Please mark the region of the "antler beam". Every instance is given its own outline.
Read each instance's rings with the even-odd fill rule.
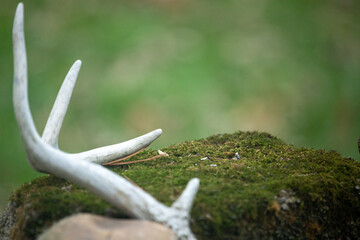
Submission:
[[[75,183],[85,188],[103,198],[131,216],[141,219],[153,220],[170,227],[180,240],[191,239],[196,239],[192,233],[189,225],[190,211],[199,186],[199,179],[195,178],[189,181],[184,191],[177,201],[170,207],[165,206],[147,193],[113,172],[95,163],[105,163],[132,154],[149,145],[161,135],[162,130],[160,129],[122,143],[95,149],[86,152],[71,154],[58,150],[58,138],[64,116],[66,112],[81,64],[80,60],[76,61],[68,73],[60,90],[41,138],[36,130],[30,110],[27,89],[27,63],[24,34],[23,15],[23,6],[21,2],[17,8],[14,21],[13,32],[14,60],[14,76],[13,99],[15,114],[22,138],[26,148],[29,163],[35,170],[52,174]]]

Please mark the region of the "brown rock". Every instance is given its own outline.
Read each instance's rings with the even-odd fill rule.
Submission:
[[[159,240],[175,240],[176,238],[172,230],[165,226],[154,222],[141,220],[123,219],[113,219],[90,214],[77,214],[63,219],[39,236],[38,240],[67,240],[71,239],[84,240],[126,240],[150,240],[154,239]]]

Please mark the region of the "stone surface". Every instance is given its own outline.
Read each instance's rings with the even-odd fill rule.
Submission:
[[[5,210],[1,213],[0,218],[0,239],[3,240],[9,240],[10,238],[10,234],[14,225],[15,225],[16,221],[16,206],[14,202],[9,202]]]
[[[116,219],[99,216],[91,214],[77,214],[63,219],[54,225],[48,230],[43,233],[37,240],[67,240],[71,239],[84,240],[149,240],[175,240],[175,234],[167,227],[157,223],[149,221],[135,220]]]
[[[336,152],[306,148],[296,148],[267,133],[249,132],[237,132],[233,134],[222,134],[170,146],[160,149],[170,155],[168,157],[129,165],[108,167],[113,171],[130,180],[165,204],[170,205],[179,197],[189,179],[197,177],[201,180],[200,188],[191,213],[191,227],[198,240],[229,239],[274,239],[278,240],[299,239],[359,239],[360,233],[360,172],[360,162],[342,156]],[[6,214],[6,239],[19,240],[34,240],[53,224],[65,217],[79,213],[90,213],[115,218],[129,218],[125,213],[77,185],[53,176],[44,176],[25,184],[15,191],[9,200],[14,209]],[[130,161],[144,159],[159,155],[155,150],[146,150],[132,157]],[[0,234],[5,232],[0,228]]]

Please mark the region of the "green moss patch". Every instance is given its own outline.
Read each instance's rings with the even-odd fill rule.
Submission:
[[[302,148],[298,149],[266,133],[250,132],[237,132],[233,134],[223,134],[175,145],[162,149],[170,157],[162,157],[155,160],[127,165],[108,167],[113,171],[129,179],[162,202],[169,205],[178,197],[190,179],[196,177],[200,179],[200,188],[193,207],[191,226],[198,239],[347,239],[357,239],[360,233],[360,163],[352,159],[341,157],[337,152]],[[33,239],[54,222],[66,216],[80,212],[89,212],[114,217],[127,217],[125,215],[98,197],[76,185],[52,176],[46,176],[25,184],[14,193],[10,200],[16,207],[17,220],[12,232],[12,239]],[[157,155],[156,151],[148,150],[134,156],[130,160],[144,159]]]

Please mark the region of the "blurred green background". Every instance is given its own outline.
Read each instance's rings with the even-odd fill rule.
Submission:
[[[77,152],[125,140],[158,128],[164,129],[163,136],[151,146],[156,149],[187,140],[206,137],[213,134],[243,130],[267,131],[295,145],[334,150],[358,160],[357,139],[360,133],[360,1],[352,0],[311,1],[233,0],[143,0],[105,0],[101,1],[89,0],[34,0],[25,2],[25,27],[29,69],[29,94],[31,107],[36,126],[41,134],[58,90],[69,68],[76,59],[81,59],[83,64],[70,106],[64,122],[59,145],[64,151]],[[12,0],[2,0],[0,10],[0,208],[4,207],[11,191],[19,185],[40,175],[29,166],[15,121],[12,104],[12,91],[13,63],[11,37],[12,22],[17,2]]]

